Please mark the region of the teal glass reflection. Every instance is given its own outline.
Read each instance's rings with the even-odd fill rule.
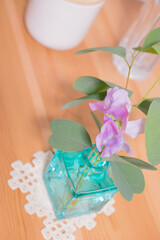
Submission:
[[[57,150],[53,158],[46,169],[43,176],[44,181],[57,219],[68,218],[101,210],[106,203],[116,194],[117,188],[112,179],[110,178],[108,173],[110,166],[109,162],[102,162],[98,154],[97,150],[91,150],[90,148],[86,148],[81,152],[64,152]]]

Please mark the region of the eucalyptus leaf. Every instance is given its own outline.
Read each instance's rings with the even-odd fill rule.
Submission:
[[[137,108],[141,110],[143,113],[147,115],[148,113],[148,112],[150,105],[154,99],[154,101],[156,101],[160,102],[160,98],[149,98],[151,99],[147,99],[143,100]]]
[[[152,47],[148,47],[150,48],[143,49],[143,47],[138,47],[133,49],[136,51],[145,52],[145,53],[158,54],[158,52]]]
[[[123,58],[127,57],[126,56],[126,52],[125,48],[121,47],[98,47],[96,48],[91,48],[79,51],[75,53],[76,55],[89,53],[91,52],[98,51],[102,51],[114,54],[119,56]]]
[[[142,160],[135,158],[131,157],[121,156],[114,155],[108,158],[105,157],[101,159],[104,161],[117,162],[119,162],[133,165],[139,168],[149,170],[157,170],[157,168],[156,168],[150,164]]]
[[[136,166],[137,167],[143,169],[150,170],[154,171],[158,169],[157,168],[146,162],[142,160],[136,158],[123,156],[120,156],[120,158],[129,163]]]
[[[92,112],[91,113],[91,114],[100,132],[101,128],[101,124],[99,120],[96,115]]]
[[[158,28],[157,28],[153,30],[149,33],[145,39],[142,47],[139,47],[133,49],[137,51],[149,53],[156,54],[160,55],[160,27]]]
[[[125,88],[120,87],[120,86],[110,82],[102,80],[98,78],[90,76],[82,76],[78,78],[77,78],[73,86],[73,88],[84,93],[88,95],[91,94],[99,93],[104,92],[109,88],[112,88],[116,86],[119,88],[123,89]],[[128,96],[131,97],[133,93],[132,91],[128,90]]]
[[[114,181],[120,193],[127,201],[131,201],[134,193],[138,193],[136,194],[143,192],[145,186],[144,177],[142,171],[136,167],[132,165],[119,162],[113,162],[112,161],[110,162],[113,176]]]
[[[105,82],[105,81],[95,77],[89,76],[83,76],[78,78],[77,78],[73,86],[73,88],[86,94],[86,95],[98,93],[106,91],[108,91],[106,90],[112,86],[107,82]]]
[[[151,47],[156,44],[159,43],[160,43],[160,27],[159,27],[155,29],[150,32],[146,37],[143,44],[143,49],[147,49],[145,48]]]
[[[160,55],[160,42],[155,44],[151,47],[158,53],[156,54]]]
[[[148,160],[151,164],[156,165],[160,163],[160,102],[154,100],[150,105],[150,107],[148,112],[146,121],[145,126],[145,141],[147,153]]]
[[[82,103],[87,100],[97,100],[101,101],[105,98],[106,94],[106,92],[102,92],[102,93],[93,94],[85,96],[81,98],[79,98],[69,102],[62,106],[62,109],[67,109],[67,108],[76,106]]]
[[[92,143],[89,135],[86,129],[80,124],[74,121],[65,119],[54,119],[50,124],[50,128],[53,134],[49,137],[49,144],[54,148],[61,150],[65,152],[74,152],[83,150],[86,147],[92,147]]]

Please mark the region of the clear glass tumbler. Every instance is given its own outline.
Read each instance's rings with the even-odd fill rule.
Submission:
[[[129,63],[131,63],[132,59],[130,52],[134,46],[135,47],[142,46],[144,40],[146,36],[151,30],[155,28],[160,27],[160,0],[148,0],[143,4],[142,8],[138,17],[122,39],[119,44],[119,46],[125,47],[127,51],[127,55],[126,57]],[[159,59],[157,55],[145,53],[140,53],[136,59],[132,68],[130,78],[138,81],[147,78],[157,63]],[[119,72],[123,74],[123,75],[127,77],[128,71],[128,67],[125,61],[123,62],[121,58],[117,56],[113,56],[113,62]]]
[[[67,152],[65,153],[59,150],[58,149],[53,158],[44,173],[43,178],[57,219],[69,218],[75,216],[92,212],[100,211],[105,204],[115,195],[118,190],[112,179],[111,179],[109,175],[109,171],[110,165],[108,161],[104,162],[102,161],[97,152],[97,149],[93,151],[89,148],[85,148],[82,152]]]

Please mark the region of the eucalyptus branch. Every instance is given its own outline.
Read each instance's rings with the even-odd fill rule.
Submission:
[[[124,59],[127,64],[129,68],[127,79],[126,83],[125,90],[127,90],[130,76],[131,70],[134,62],[136,58],[140,53],[139,51],[134,57],[132,50],[131,52],[130,50],[130,52],[132,56],[132,59],[131,66],[126,59]]]
[[[126,83],[125,89],[126,91],[128,86],[130,74],[131,70],[131,66],[130,64],[129,69]]]
[[[129,69],[126,83],[125,90],[127,90],[128,85],[131,71],[133,64],[135,59],[133,55],[132,56],[132,60],[131,65],[127,65],[129,66]]]
[[[133,57],[136,58],[141,52],[140,51]]]
[[[129,68],[130,66],[127,60],[126,59],[125,57],[124,59],[127,64]]]

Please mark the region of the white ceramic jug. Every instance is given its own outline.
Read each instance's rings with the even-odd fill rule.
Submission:
[[[34,39],[49,48],[60,50],[65,50],[70,49],[75,47],[83,40],[91,25],[97,14],[104,3],[105,0],[82,0],[77,1],[75,0],[70,1],[66,0],[30,0],[27,7],[25,17],[25,21],[27,29]]]

